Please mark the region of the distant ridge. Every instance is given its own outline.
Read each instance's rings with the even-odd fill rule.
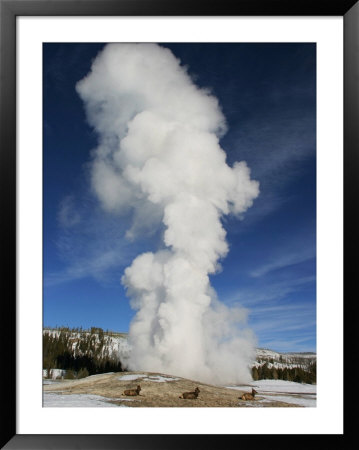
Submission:
[[[97,327],[93,327],[89,329],[62,327],[52,328],[46,326],[43,330],[44,339],[50,336],[54,342],[61,339],[67,341],[67,346],[66,351],[72,355],[72,358],[92,358],[96,357],[101,360],[101,364],[105,365],[108,361],[112,363],[118,363],[127,359],[130,352],[130,348],[128,342],[128,333],[123,332],[105,331]],[[251,367],[253,380],[264,379],[279,379],[311,383],[316,382],[316,353],[312,352],[289,352],[283,353],[264,348],[256,348],[256,358]],[[56,364],[50,368],[63,369],[68,369]],[[49,362],[44,369],[50,369]],[[49,344],[47,339],[47,346],[53,344]]]

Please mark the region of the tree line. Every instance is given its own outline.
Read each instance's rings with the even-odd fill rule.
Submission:
[[[257,366],[252,367],[252,377],[254,381],[262,379],[278,379],[282,380],[298,382],[299,383],[316,384],[316,362],[312,362],[306,369],[300,367],[290,368],[277,368],[273,366],[269,367],[267,363],[265,363],[261,366],[255,367]]]
[[[80,378],[91,375],[109,372],[116,372],[123,371],[121,363],[117,357],[110,355],[106,342],[105,334],[101,328],[91,328],[91,330],[70,329],[66,327],[57,328],[55,333],[47,330],[43,332],[43,369],[47,370],[48,377],[51,369],[58,369],[67,370],[65,378]],[[76,333],[81,333],[77,337]]]
[[[58,327],[55,329],[45,329],[43,333],[43,369],[47,370],[48,377],[51,369],[61,369],[66,371],[65,378],[80,378],[96,374],[111,372],[119,372],[124,370],[118,357],[110,354],[109,348],[107,344],[108,338],[120,334],[112,332],[104,332],[101,328],[93,327],[89,330],[85,330],[81,328]],[[312,384],[316,384],[316,362],[311,363],[307,367],[283,368],[278,368],[265,362],[264,364],[252,367],[252,377],[254,381],[262,379],[277,379]]]

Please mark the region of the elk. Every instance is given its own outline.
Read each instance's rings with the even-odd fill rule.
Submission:
[[[140,395],[141,388],[139,384],[136,389],[132,389],[126,390],[123,392],[123,395],[130,396],[135,396]]]
[[[239,399],[244,400],[254,400],[255,396],[256,393],[257,395],[257,391],[253,388],[252,387],[252,392],[250,393],[245,393],[240,397],[239,398]]]
[[[179,398],[186,399],[197,399],[198,395],[200,391],[198,387],[196,387],[194,392],[186,392],[181,395],[183,396],[179,396]]]

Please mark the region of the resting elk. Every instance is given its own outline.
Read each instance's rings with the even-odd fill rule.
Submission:
[[[255,396],[256,393],[257,395],[257,391],[256,390],[252,388],[252,392],[250,393],[245,393],[240,397],[239,398],[239,399],[244,400],[254,400]]]
[[[123,394],[127,396],[135,396],[140,395],[141,388],[139,384],[136,389],[133,389],[125,390]]]
[[[198,395],[200,391],[198,387],[197,386],[194,392],[186,392],[181,395],[183,396],[179,396],[179,398],[186,399],[197,399]]]

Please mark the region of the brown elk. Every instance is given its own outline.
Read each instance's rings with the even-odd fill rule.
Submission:
[[[186,392],[181,395],[183,396],[179,396],[179,398],[186,399],[197,399],[198,395],[200,391],[198,387],[197,386],[194,392]]]
[[[250,393],[245,393],[240,397],[239,398],[239,399],[244,400],[254,400],[255,396],[256,393],[257,395],[257,391],[256,390],[252,388],[252,392]]]
[[[129,396],[135,396],[140,395],[141,388],[139,384],[136,389],[132,389],[126,390],[123,392],[124,395]]]

